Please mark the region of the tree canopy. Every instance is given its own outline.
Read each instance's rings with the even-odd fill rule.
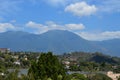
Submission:
[[[40,79],[44,80],[50,78],[53,80],[57,80],[61,75],[61,78],[64,78],[66,74],[64,69],[62,65],[54,54],[53,56],[51,52],[47,52],[49,53],[42,53],[39,58],[38,61],[36,61],[32,62],[31,66],[28,72],[28,75],[32,75],[35,80]]]

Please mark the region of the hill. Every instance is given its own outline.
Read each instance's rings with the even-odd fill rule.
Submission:
[[[120,58],[118,57],[114,57],[104,54],[97,52],[93,53],[79,52],[74,52],[70,53],[67,53],[60,56],[59,55],[60,59],[67,59],[65,58],[71,59],[69,58],[74,59],[80,62],[90,62],[103,63],[105,62],[106,63],[119,65],[120,63]]]

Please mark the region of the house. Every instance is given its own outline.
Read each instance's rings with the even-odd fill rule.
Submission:
[[[17,55],[13,56],[11,57],[18,60],[19,56]]]
[[[70,62],[68,61],[62,61],[62,62],[65,66],[66,69],[69,69],[70,67]]]
[[[120,78],[120,73],[113,73],[112,71],[108,71],[107,73],[107,77],[108,76],[114,80],[118,80],[119,76]]]
[[[24,60],[28,61],[26,60],[28,60],[27,55],[24,55],[23,59],[24,57]]]
[[[3,53],[9,53],[10,51],[10,49],[8,48],[0,48],[0,52]]]
[[[24,58],[27,62],[28,58],[27,57]]]
[[[14,64],[19,65],[20,65],[20,61],[15,61]]]

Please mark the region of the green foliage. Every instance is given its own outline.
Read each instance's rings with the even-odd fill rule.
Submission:
[[[118,73],[120,73],[120,66],[117,66],[113,71],[113,72]]]
[[[94,62],[80,62],[79,65],[80,63],[79,69],[82,71],[97,71],[97,69],[99,66],[99,64]]]
[[[18,76],[18,72],[20,71],[16,70],[10,73],[6,76],[5,80],[19,80]]]
[[[0,80],[85,80],[87,79],[83,76],[85,75],[77,74],[73,74],[69,75],[64,72],[66,72],[61,64],[61,62],[65,61],[69,61],[70,63],[69,67],[70,66],[69,70],[74,71],[92,72],[92,76],[88,77],[89,79],[90,80],[111,80],[110,78],[105,75],[101,74],[95,74],[99,71],[105,71],[112,70],[116,73],[120,73],[120,58],[118,57],[112,57],[104,55],[100,53],[88,54],[90,53],[80,52],[75,52],[70,54],[66,54],[57,56],[53,55],[52,54],[51,52],[39,54],[38,53],[28,52],[17,52],[13,53],[0,53],[0,73],[4,73],[6,75],[4,76],[0,75]],[[9,68],[29,68],[28,75],[21,75],[21,77],[18,77],[18,71],[16,71],[8,73],[7,69],[11,69]],[[21,64],[19,65],[15,65],[14,62],[16,61],[20,61]],[[15,58],[15,56],[18,56],[18,58]],[[26,57],[27,59],[27,60],[25,59]],[[117,79],[120,80],[120,78]],[[40,58],[39,56],[40,55]]]
[[[23,73],[20,78],[20,80],[30,80],[28,76],[27,75],[23,75]],[[35,80],[33,79],[31,78],[31,80]]]
[[[38,62],[34,61],[36,62],[32,62],[31,66],[28,73],[29,77],[30,75],[34,75],[33,76],[35,80],[40,79],[45,80],[45,78],[48,79],[46,78],[50,78],[54,80],[57,80],[60,75],[64,78],[65,74],[65,71],[63,67],[59,61],[56,56],[52,55],[52,53],[50,52],[46,53],[41,54],[38,60]]]
[[[120,77],[117,79],[120,80]]]
[[[84,75],[76,73],[70,75],[71,79],[72,80],[88,80]]]
[[[70,68],[71,71],[79,71],[79,69],[77,65],[71,65]]]

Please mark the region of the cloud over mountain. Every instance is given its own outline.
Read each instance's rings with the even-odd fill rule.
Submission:
[[[9,30],[15,30],[16,27],[10,23],[0,23],[0,32],[5,32]]]
[[[80,23],[78,24],[72,23],[68,24],[64,24],[62,25],[63,24],[58,24],[52,21],[49,21],[44,24],[37,23],[32,21],[28,21],[30,22],[26,23],[26,27],[30,28],[35,29],[35,33],[41,33],[45,32],[49,30],[53,30],[57,29],[62,30],[74,30],[72,31],[77,30],[81,30],[85,28],[85,26],[84,25]]]
[[[97,41],[105,40],[119,38],[120,40],[120,31],[106,31],[97,33],[87,32],[80,32],[79,35],[88,40],[92,40]]]

